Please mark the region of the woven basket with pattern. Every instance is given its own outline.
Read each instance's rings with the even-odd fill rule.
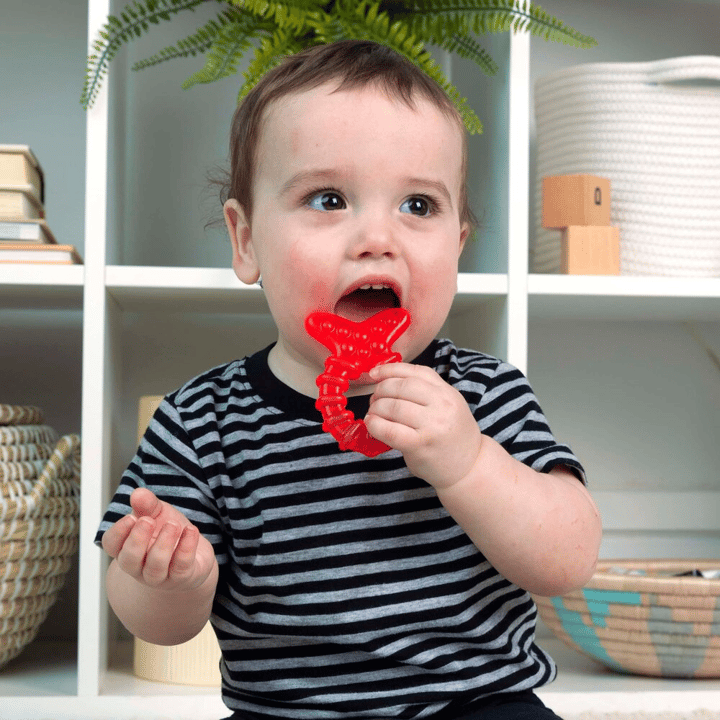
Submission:
[[[534,597],[540,616],[548,627],[567,645],[615,670],[628,673],[662,677],[685,678],[720,677],[720,579],[681,575],[692,570],[704,571],[720,569],[720,560],[619,560],[601,562],[591,581],[583,589],[555,598]]]
[[[6,405],[0,404],[0,667],[14,658],[33,640],[58,595],[78,546],[79,520],[80,438],[76,435],[67,435],[58,439],[57,433],[43,422],[43,414],[38,408]]]

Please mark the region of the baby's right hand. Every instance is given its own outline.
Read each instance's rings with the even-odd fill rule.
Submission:
[[[137,488],[129,499],[134,512],[122,518],[104,533],[101,546],[116,562],[121,570],[139,582],[150,587],[166,590],[192,590],[200,587],[210,574],[216,561],[212,546],[186,517],[171,505],[158,499],[148,488]]]

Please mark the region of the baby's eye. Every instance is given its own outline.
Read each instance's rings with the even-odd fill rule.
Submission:
[[[426,217],[434,213],[437,208],[435,203],[429,198],[422,196],[414,196],[404,201],[400,207],[400,211],[422,217]]]
[[[314,194],[308,199],[307,204],[313,209],[321,211],[331,211],[344,209],[346,206],[344,199],[337,193],[330,191],[323,191]]]

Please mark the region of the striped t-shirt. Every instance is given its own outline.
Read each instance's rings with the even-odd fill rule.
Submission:
[[[321,418],[313,399],[295,392],[273,376],[267,365],[268,350],[208,371],[166,398],[156,413],[99,528],[97,542],[112,523],[130,511],[129,496],[135,487],[146,486],[182,511],[213,544],[221,572],[211,620],[222,648],[223,702],[247,718],[328,719],[429,718],[450,708],[469,713],[474,703],[491,694],[535,688],[555,678],[555,665],[534,642],[536,610],[529,594],[504,578],[494,569],[445,510],[431,486],[410,474],[398,450],[372,458],[339,450],[336,441],[321,429]],[[581,479],[584,471],[568,447],[556,443],[528,382],[517,369],[485,354],[458,348],[448,340],[436,340],[414,361],[432,367],[465,397],[483,433],[500,442],[511,455],[544,473],[559,464],[573,468]],[[359,418],[367,411],[368,396],[349,397],[348,407]]]

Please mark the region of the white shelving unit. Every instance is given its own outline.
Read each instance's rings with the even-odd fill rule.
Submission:
[[[111,618],[102,588],[106,561],[92,543],[99,519],[134,448],[136,401],[141,394],[166,392],[206,368],[256,350],[274,338],[262,290],[241,285],[229,268],[229,252],[220,245],[198,245],[192,238],[202,230],[201,220],[184,231],[170,200],[177,191],[182,207],[195,203],[196,178],[207,166],[195,167],[194,145],[224,148],[229,117],[207,117],[214,97],[234,97],[234,88],[203,88],[179,97],[161,68],[137,80],[120,56],[111,69],[112,76],[85,119],[84,241],[76,239],[86,264],[72,267],[0,266],[0,326],[12,329],[0,337],[0,371],[8,378],[44,368],[38,353],[28,357],[24,347],[42,347],[53,322],[69,330],[67,354],[82,385],[54,384],[46,401],[33,395],[34,382],[18,383],[28,402],[49,406],[54,425],[65,431],[81,416],[83,444],[83,492],[77,588],[69,590],[53,626],[0,674],[0,716],[10,719],[222,718],[224,711],[216,690],[148,683],[133,677],[127,636]],[[558,66],[612,57],[643,60],[678,54],[712,53],[720,17],[719,2],[554,0],[547,9],[600,40],[599,56],[551,46],[520,36],[492,38],[493,54],[502,67],[499,77],[487,83],[461,61],[453,62],[454,79],[466,94],[489,99],[487,107],[477,103],[487,134],[471,143],[471,178],[481,216],[480,241],[463,262],[456,300],[445,331],[457,341],[503,356],[528,374],[557,435],[570,443],[584,461],[605,522],[604,556],[720,556],[720,494],[718,429],[720,425],[720,279],[538,276],[528,273],[529,203],[533,186],[533,78]],[[545,641],[561,667],[560,678],[540,694],[558,713],[707,710],[720,713],[720,681],[677,682],[617,675],[563,648],[545,633]],[[87,13],[90,39],[110,10],[109,0],[74,0],[70,5]],[[63,633],[63,617],[78,614],[77,632]],[[181,125],[169,139],[153,134],[155,126]],[[40,18],[18,1],[13,6],[16,17]],[[672,37],[657,30],[669,18],[676,18]],[[66,81],[74,88],[80,85],[82,67]],[[1,391],[19,403],[10,384]],[[190,18],[189,29],[199,26],[199,13]],[[173,23],[169,41],[183,34]],[[196,67],[178,69],[180,80]],[[151,52],[163,43],[153,35]],[[164,184],[156,180],[166,162]],[[187,165],[181,174],[170,161]]]

